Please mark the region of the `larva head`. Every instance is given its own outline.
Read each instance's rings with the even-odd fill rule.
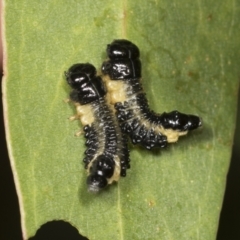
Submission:
[[[123,39],[118,39],[120,40],[115,40],[110,44],[107,45],[107,54],[110,59],[120,59],[118,58],[127,59],[135,59],[139,58],[140,54],[140,52],[137,46],[131,42],[127,40]]]
[[[96,69],[93,65],[88,63],[84,64],[80,63],[78,63],[73,65],[67,70],[69,71],[65,73],[66,79],[68,83],[72,88],[77,89],[79,88],[90,79],[92,79],[96,74]]]
[[[90,167],[89,171],[89,175],[87,179],[88,190],[91,192],[97,192],[102,189],[108,185],[108,179],[110,179],[113,175],[114,174],[115,162],[110,158],[104,155],[100,155],[95,159]]]
[[[102,82],[101,78],[96,76],[96,68],[92,65],[88,63],[83,64],[79,63],[80,64],[75,64],[69,68],[69,70],[65,73],[66,79],[69,85],[74,89],[71,94],[70,97],[73,101],[78,102],[83,105],[94,101],[98,99],[106,94],[105,88]]]
[[[141,63],[139,59],[140,53],[138,47],[134,44],[127,40],[122,39],[118,40],[114,40],[112,43],[107,45],[107,54],[109,58],[108,60],[103,63],[102,67],[102,71],[104,75],[109,75],[109,77],[113,80],[121,80],[133,78],[140,78],[141,76]]]

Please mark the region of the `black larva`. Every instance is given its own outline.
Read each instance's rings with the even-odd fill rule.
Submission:
[[[116,40],[107,46],[107,54],[109,59],[104,62],[102,66],[102,71],[107,88],[111,97],[111,101],[115,106],[117,113],[117,117],[120,123],[122,131],[129,134],[133,144],[139,144],[148,149],[155,147],[165,148],[168,143],[175,142],[178,140],[179,136],[186,135],[188,131],[200,127],[202,124],[201,120],[198,116],[185,114],[175,111],[168,113],[157,114],[150,110],[144,91],[140,82],[141,76],[141,68],[140,53],[138,47],[134,44],[127,40]]]
[[[89,191],[96,192],[110,184],[114,181],[118,181],[121,176],[126,176],[126,171],[130,166],[129,151],[127,147],[127,141],[118,124],[111,105],[107,102],[106,95],[106,91],[101,78],[102,77],[96,76],[96,70],[94,66],[88,63],[84,64],[76,64],[69,68],[68,72],[65,73],[67,82],[73,89],[70,95],[70,99],[74,102],[78,114],[73,117],[75,119],[80,119],[84,127],[87,149],[85,152],[85,157],[83,161],[88,172],[87,183]]]

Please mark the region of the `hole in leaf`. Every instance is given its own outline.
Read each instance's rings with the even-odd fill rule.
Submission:
[[[29,238],[29,240],[48,240],[46,239],[53,240],[64,240],[68,239],[73,240],[87,240],[89,239],[79,234],[78,230],[69,223],[65,221],[61,220],[57,220],[59,221],[54,221],[48,222],[44,224],[38,229],[34,237]]]

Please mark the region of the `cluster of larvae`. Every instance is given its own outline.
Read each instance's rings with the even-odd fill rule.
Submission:
[[[139,144],[147,149],[167,147],[168,143],[176,142],[180,136],[186,135],[190,131],[199,128],[202,124],[201,118],[195,115],[185,114],[175,110],[171,112],[159,114],[150,110],[141,82],[141,68],[140,53],[138,47],[128,40],[120,39],[122,40],[114,40],[111,44],[107,45],[107,52],[108,58],[102,65],[101,70],[102,74],[97,74],[96,68],[91,63],[80,63],[72,65],[65,74],[67,82],[73,89],[70,95],[71,101],[75,104],[77,113],[73,118],[81,120],[85,134],[87,148],[85,152],[85,157],[83,161],[87,170],[88,174],[87,180],[88,190],[92,192],[97,192],[113,182],[119,180],[120,176],[126,177],[126,170],[130,168],[130,163],[127,136],[130,138],[133,144]]]

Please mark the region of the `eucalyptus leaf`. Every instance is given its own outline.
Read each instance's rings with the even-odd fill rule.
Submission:
[[[240,6],[239,1],[174,0],[126,1],[108,0],[85,1],[81,0],[57,1],[4,0],[4,42],[5,58],[3,88],[4,111],[8,148],[20,205],[22,230],[24,239],[34,235],[39,227],[46,222],[59,219],[70,222],[83,235],[91,240],[130,239],[158,240],[215,239],[225,186],[225,182],[231,154],[233,135],[235,126],[237,91],[239,82],[240,48]],[[83,126],[78,122],[71,122],[67,119],[76,112],[74,107],[64,101],[69,95],[70,90],[64,78],[64,72],[73,64],[79,62],[90,62],[100,69],[101,63],[106,57],[106,45],[116,39],[126,38],[138,45],[141,51],[141,58],[143,69],[143,83],[151,108],[158,112],[177,110],[201,116],[203,120],[203,128],[183,137],[176,143],[164,150],[147,151],[139,147],[130,145],[131,167],[126,176],[97,195],[87,192],[85,172],[82,161],[85,149],[85,138],[73,136]]]

